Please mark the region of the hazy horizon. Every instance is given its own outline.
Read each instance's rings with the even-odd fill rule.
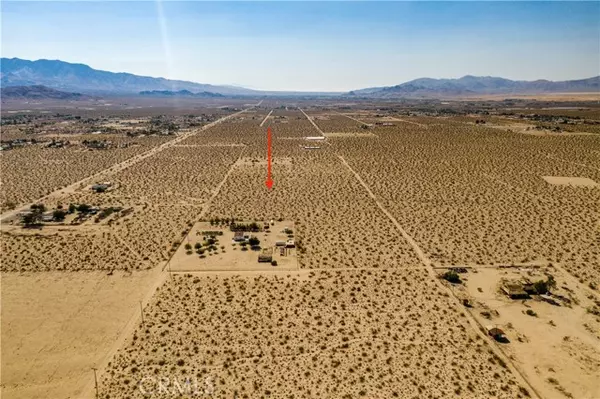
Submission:
[[[95,69],[219,85],[232,85],[263,90],[301,91],[346,91],[379,86],[391,86],[418,78],[459,78],[466,75],[501,77],[516,80],[544,79],[558,81],[588,78],[600,74],[600,2],[590,2],[264,2],[26,2],[4,1],[2,5],[2,57],[29,59],[57,59],[68,62],[86,64]]]

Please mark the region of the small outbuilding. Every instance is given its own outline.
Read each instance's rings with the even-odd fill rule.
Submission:
[[[53,212],[46,212],[42,214],[41,219],[44,222],[52,222],[54,219]]]
[[[99,193],[105,192],[109,187],[107,184],[101,183],[103,184],[94,184],[91,188],[94,192]]]
[[[236,242],[242,242],[246,240],[243,231],[235,231],[233,240]]]

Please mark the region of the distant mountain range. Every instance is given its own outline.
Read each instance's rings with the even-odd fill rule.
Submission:
[[[356,97],[381,98],[425,98],[491,95],[532,94],[571,92],[600,92],[600,76],[580,80],[560,81],[555,82],[546,80],[526,81],[517,81],[496,77],[478,77],[468,75],[458,79],[440,79],[422,78],[414,80],[395,86],[370,88],[351,91],[345,95]]]
[[[3,99],[51,99],[74,100],[80,100],[90,98],[80,93],[65,92],[40,85],[34,85],[32,86],[18,86],[2,87],[0,90],[0,97]]]
[[[44,60],[30,61],[17,58],[0,58],[0,73],[1,87],[28,86],[40,86],[66,92],[74,92],[98,95],[138,95],[160,97],[186,97],[209,98],[221,96],[276,96],[307,97],[322,96],[329,97],[394,99],[395,98],[438,98],[461,97],[484,95],[505,95],[577,92],[600,92],[600,75],[587,79],[554,82],[546,80],[526,81],[517,81],[496,77],[480,77],[468,75],[458,79],[440,79],[422,78],[394,86],[369,88],[351,91],[347,93],[262,91],[228,85],[214,85],[136,75],[128,73],[119,73],[97,70],[83,64],[75,64],[57,60]]]
[[[160,91],[156,90],[151,91],[142,91],[138,93],[142,96],[159,97],[182,97],[205,98],[221,98],[225,96],[222,94],[209,92],[205,91],[196,93],[186,90],[173,91],[163,90]]]
[[[57,60],[42,60],[32,61],[15,58],[0,58],[0,71],[1,87],[42,85],[59,90],[73,91],[96,94],[137,94],[141,91],[168,91],[187,90],[193,92],[207,92],[228,95],[255,95],[261,93],[256,91],[239,87],[221,86],[160,78],[140,76],[128,73],[116,73],[98,70],[92,68],[84,64],[75,64]]]

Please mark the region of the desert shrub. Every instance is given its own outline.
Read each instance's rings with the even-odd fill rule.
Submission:
[[[451,270],[447,271],[442,275],[442,278],[450,282],[450,283],[457,284],[461,283],[461,281],[460,277],[455,271]]]

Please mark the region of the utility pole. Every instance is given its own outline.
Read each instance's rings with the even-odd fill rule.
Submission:
[[[92,368],[92,369],[94,373],[95,383],[96,399],[100,398],[99,397],[98,385],[97,374],[97,368]]]

